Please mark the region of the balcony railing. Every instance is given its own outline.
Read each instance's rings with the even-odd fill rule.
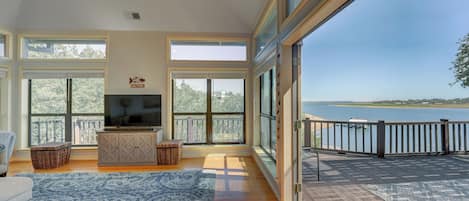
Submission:
[[[469,127],[469,121],[449,121],[444,119],[434,122],[387,122],[383,121],[373,122],[324,121],[307,119],[303,121],[304,123],[304,137],[303,146],[323,150],[342,152],[360,153],[377,155],[379,157],[384,157],[384,155],[406,155],[429,154],[445,154],[462,152],[467,153],[469,145],[467,139],[467,135]]]
[[[74,121],[72,121],[72,138],[73,144],[78,145],[90,145],[97,144],[96,130],[99,130],[104,128],[104,120],[92,120],[82,119],[78,119]]]
[[[244,139],[244,119],[242,115],[237,116],[229,117],[218,117],[214,116],[212,123],[212,141],[215,143],[242,143]],[[207,123],[205,117],[175,117],[174,122],[174,128],[175,138],[178,139],[184,140],[184,142],[189,144],[200,143],[207,143],[206,134],[206,127]]]
[[[65,142],[65,119],[54,119],[52,120],[47,120],[31,121],[31,145],[35,145],[40,144],[51,142]],[[72,122],[72,145],[93,145],[97,144],[96,139],[96,130],[104,128],[104,121],[94,119],[90,120],[86,119],[78,119]]]

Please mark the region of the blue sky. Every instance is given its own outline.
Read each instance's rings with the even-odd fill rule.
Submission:
[[[302,65],[303,70],[302,97],[304,101],[367,101],[391,99],[450,98],[469,97],[469,88],[465,89],[459,86],[450,86],[454,79],[451,67],[458,47],[457,42],[469,32],[469,0],[356,0],[350,5],[303,40]]]

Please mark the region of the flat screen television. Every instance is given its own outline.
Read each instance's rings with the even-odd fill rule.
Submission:
[[[152,127],[161,126],[161,95],[105,95],[105,127]]]

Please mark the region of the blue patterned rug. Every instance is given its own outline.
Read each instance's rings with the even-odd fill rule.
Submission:
[[[58,174],[18,174],[17,176],[29,177],[33,179],[34,184],[33,191],[33,201],[60,201],[84,200],[114,201],[118,200],[127,201],[133,200],[158,201],[210,201],[214,200],[215,186],[215,180],[216,176],[214,172],[197,169],[193,170],[188,170],[169,172],[131,173],[111,173],[107,174],[101,173],[80,173]]]

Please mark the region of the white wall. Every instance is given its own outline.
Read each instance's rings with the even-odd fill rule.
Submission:
[[[165,64],[165,45],[166,37],[164,33],[160,32],[109,32],[109,63],[106,72],[106,94],[162,94],[162,105],[167,106],[166,102],[167,90],[166,82],[167,68]],[[145,88],[130,88],[128,81],[130,76],[142,76],[146,79]],[[167,107],[162,107],[162,125],[164,130],[168,126],[166,121]]]

